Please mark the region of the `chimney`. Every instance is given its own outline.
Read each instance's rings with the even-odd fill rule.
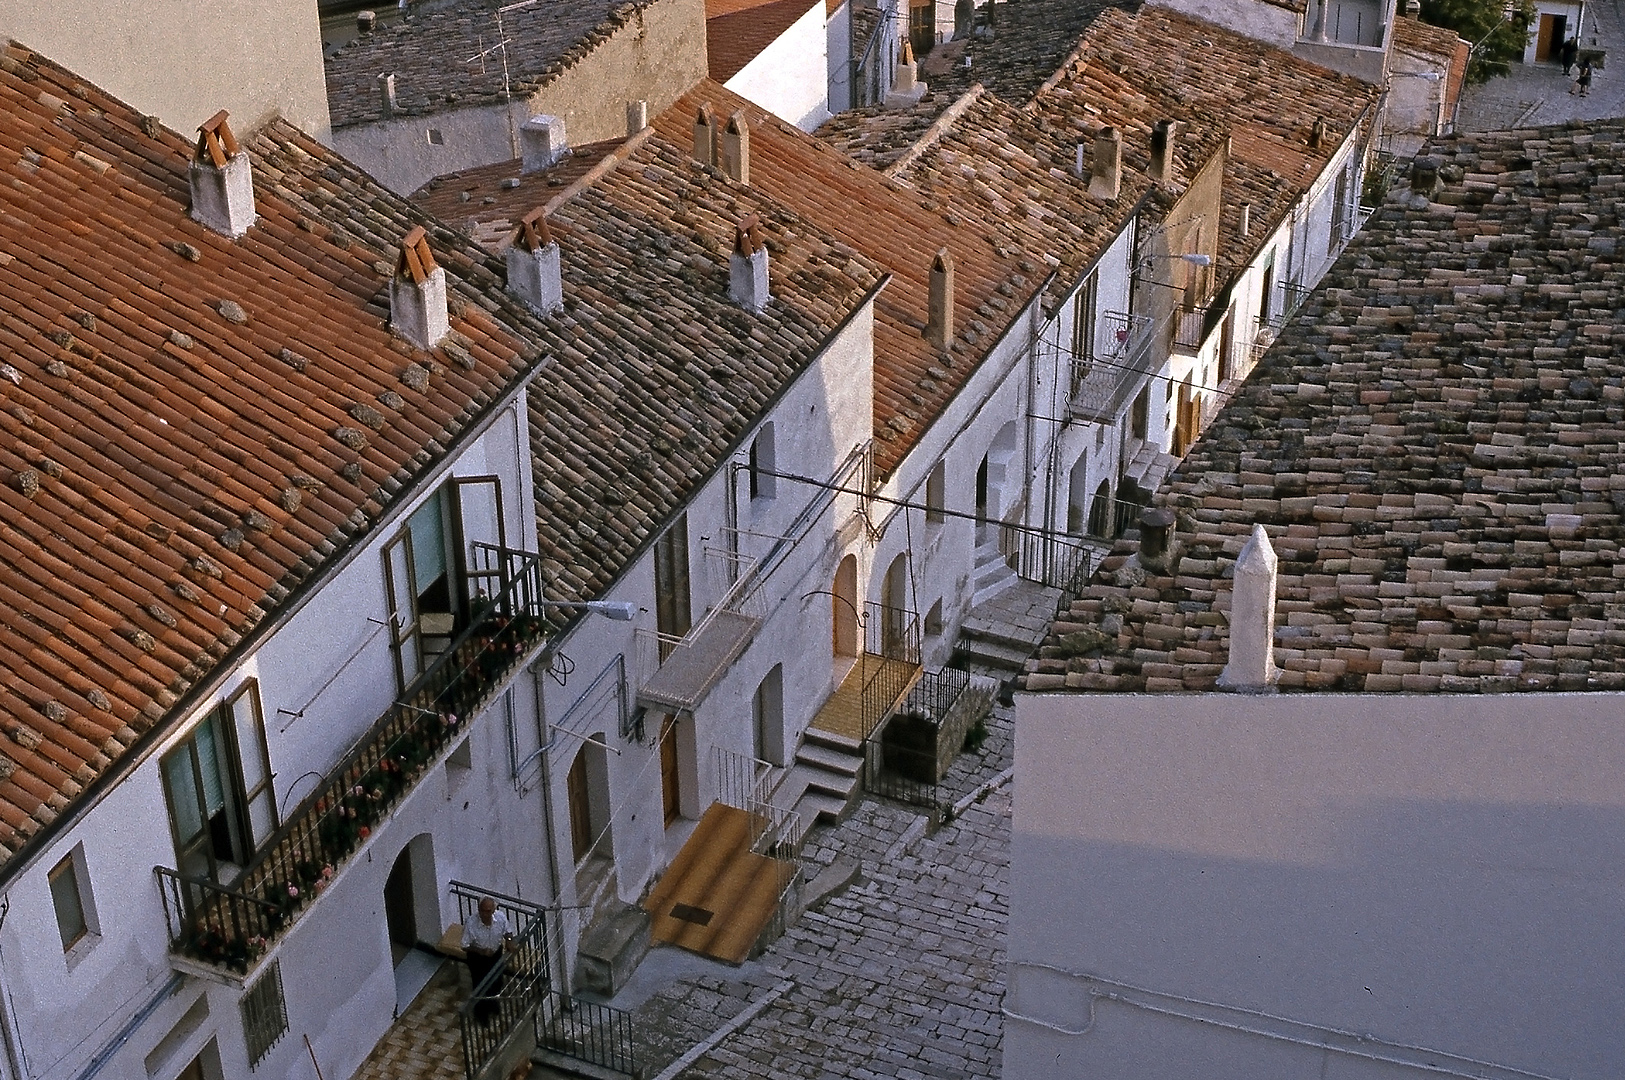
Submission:
[[[917,84],[917,66],[910,39],[904,36],[894,75],[893,93],[906,94],[914,90]]]
[[[737,110],[730,117],[721,137],[721,156],[720,166],[725,175],[734,180],[746,184],[750,184],[750,138],[748,122],[743,110]]]
[[[544,208],[538,207],[524,217],[513,234],[506,254],[509,289],[536,312],[546,315],[562,310],[563,302],[560,250],[548,227]]]
[[[1218,686],[1236,690],[1263,690],[1274,684],[1280,675],[1273,661],[1277,559],[1263,526],[1255,524],[1252,536],[1241,551],[1235,565],[1232,603],[1229,621],[1229,661],[1218,678]]]
[[[1421,8],[1420,0],[1405,0],[1404,9],[1403,13],[1406,18],[1414,20],[1420,20]]]
[[[937,252],[932,262],[929,275],[929,296],[928,317],[925,335],[939,353],[948,353],[952,338],[954,295],[954,263],[950,253],[945,246]]]
[[[1250,203],[1241,203],[1240,208],[1239,233],[1243,238],[1249,236],[1250,232]]]
[[[356,20],[358,32],[362,34],[370,34],[376,29],[377,19],[376,13],[371,10],[363,10],[356,13]]]
[[[559,161],[568,151],[565,123],[562,117],[540,114],[531,117],[521,125],[520,134],[522,152],[521,173],[528,174],[548,169]]]
[[[1328,136],[1328,126],[1324,118],[1317,117],[1312,126],[1308,144],[1311,149],[1320,149]]]
[[[757,216],[751,215],[740,221],[736,227],[735,247],[730,259],[730,275],[729,298],[746,310],[758,314],[764,310],[770,297],[768,265],[768,254]]]
[[[1090,194],[1100,199],[1111,201],[1118,197],[1121,179],[1121,136],[1114,127],[1104,127],[1097,133],[1094,144],[1089,184]]]
[[[640,99],[628,102],[626,108],[627,130],[628,136],[634,135],[648,126],[648,101]]]
[[[393,116],[398,110],[398,101],[396,89],[396,81],[394,73],[386,73],[378,76],[378,83],[380,90],[382,115],[386,118]]]
[[[190,169],[191,207],[190,216],[211,230],[233,238],[243,236],[256,220],[252,175],[249,156],[241,151],[227,123],[227,112],[223,109],[202,125]]]
[[[390,326],[420,348],[434,348],[448,335],[449,328],[445,271],[436,265],[423,226],[415,226],[403,239],[394,274],[390,283]]]
[[[716,166],[716,152],[715,127],[709,107],[702,104],[699,108],[693,126],[693,156],[696,161],[705,166]]]
[[[1167,181],[1173,179],[1176,124],[1171,118],[1157,121],[1153,129],[1150,145],[1150,176],[1157,181]]]
[[[1175,541],[1174,533],[1175,515],[1167,509],[1151,507],[1143,510],[1140,516],[1140,539],[1139,560],[1141,565],[1150,571],[1165,572],[1171,560]]]

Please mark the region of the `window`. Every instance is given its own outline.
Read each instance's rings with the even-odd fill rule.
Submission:
[[[925,520],[927,525],[936,526],[943,525],[945,518],[945,462],[939,461],[933,468],[927,479],[925,499]]]
[[[776,494],[776,465],[774,439],[774,430],[772,422],[765,422],[749,447],[749,492],[752,499],[773,499]]]
[[[754,744],[754,755],[757,759],[781,766],[785,763],[783,713],[783,665],[779,664],[773,667],[759,685],[753,698]]]
[[[97,932],[90,900],[88,875],[85,868],[82,846],[76,846],[74,850],[60,861],[50,872],[48,879],[63,949],[68,952],[89,936]]]
[[[675,640],[683,637],[692,626],[686,513],[679,516],[669,529],[657,540],[654,549],[654,567],[657,625],[658,632],[662,637],[661,660],[668,655]]]
[[[1089,371],[1094,352],[1095,339],[1098,283],[1095,275],[1091,274],[1074,296],[1073,307],[1071,353],[1071,396],[1074,400],[1079,396],[1083,382]]]
[[[1131,410],[1131,433],[1134,438],[1144,440],[1148,434],[1149,406],[1150,388],[1148,383],[1139,393],[1134,400]]]
[[[1335,255],[1343,239],[1348,211],[1349,170],[1345,168],[1337,177],[1327,243],[1327,255]]]
[[[185,742],[164,757],[161,768],[179,869],[184,874],[220,881],[233,877],[277,827],[276,810],[257,690],[252,682],[210,713]]]
[[[925,619],[924,632],[927,637],[941,637],[944,631],[943,620],[943,602],[940,597],[928,611]]]
[[[239,1003],[250,1065],[254,1069],[287,1030],[288,1024],[279,961],[273,961],[257,982],[247,990]]]
[[[475,599],[497,595],[501,588],[501,560],[494,556],[505,544],[499,479],[495,475],[452,479],[417,508],[384,552],[386,581],[399,684],[403,689],[442,654],[474,615]]]

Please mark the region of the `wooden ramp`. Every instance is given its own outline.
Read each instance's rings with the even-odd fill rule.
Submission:
[[[922,668],[905,660],[889,659],[870,653],[862,663],[855,664],[845,679],[812,719],[812,727],[860,742],[865,740],[863,696],[866,681],[874,681],[876,688],[890,688],[898,690],[879,712],[882,716],[901,699],[919,678]]]
[[[653,938],[733,964],[742,964],[775,911],[786,875],[794,869],[790,864],[750,852],[752,815],[746,811],[714,802],[645,902]]]

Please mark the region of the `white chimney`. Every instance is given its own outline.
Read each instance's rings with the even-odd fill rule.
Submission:
[[[749,126],[743,110],[738,110],[731,115],[721,137],[721,151],[719,165],[726,176],[741,183],[750,184],[750,139]]]
[[[378,83],[380,91],[380,102],[382,114],[386,119],[392,116],[398,111],[398,102],[396,86],[396,78],[392,72],[378,75]]]
[[[415,226],[403,239],[395,271],[390,283],[391,327],[420,348],[434,348],[449,334],[446,278],[444,270],[435,263],[423,226]]]
[[[562,117],[542,114],[530,117],[519,127],[522,153],[521,173],[526,174],[544,170],[556,164],[568,150],[564,121]]]
[[[641,131],[648,126],[648,101],[640,99],[628,102],[626,107],[627,129],[628,136],[634,135]]]
[[[1095,136],[1089,182],[1089,194],[1110,202],[1118,197],[1121,183],[1121,137],[1117,129],[1108,126],[1101,129]]]
[[[948,249],[944,246],[934,256],[929,273],[928,317],[925,335],[939,353],[948,353],[952,338],[954,295],[954,262]]]
[[[191,205],[190,217],[212,230],[232,238],[243,236],[256,220],[252,177],[249,156],[242,152],[227,123],[227,112],[223,109],[202,125],[190,169]]]
[[[1250,232],[1250,212],[1251,208],[1250,203],[1242,203],[1240,207],[1239,234],[1243,237],[1249,236]]]
[[[917,81],[917,66],[910,39],[904,35],[894,75],[893,92],[900,94],[907,94],[915,89]]]
[[[746,310],[759,314],[764,310],[770,297],[768,265],[768,253],[761,233],[759,220],[754,214],[739,222],[736,228],[735,248],[730,258],[729,298]]]
[[[1218,686],[1239,690],[1262,690],[1274,684],[1280,673],[1273,660],[1273,643],[1275,624],[1276,580],[1278,561],[1263,526],[1255,524],[1252,536],[1240,552],[1234,570],[1233,594],[1229,623],[1229,660],[1218,679]]]
[[[709,107],[702,104],[697,112],[692,131],[692,154],[695,160],[706,166],[715,166],[716,160],[715,127]]]
[[[525,216],[515,230],[506,253],[509,289],[539,314],[547,315],[562,310],[563,301],[560,250],[548,227],[544,208],[539,207]]]
[[[1174,148],[1176,123],[1172,120],[1164,119],[1157,122],[1153,129],[1150,145],[1150,165],[1149,172],[1152,179],[1159,181],[1167,181],[1173,178],[1175,157]]]

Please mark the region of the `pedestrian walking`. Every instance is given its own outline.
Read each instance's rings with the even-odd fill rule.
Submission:
[[[1592,78],[1592,70],[1589,58],[1580,62],[1576,84],[1570,91],[1570,95],[1577,94],[1582,97],[1588,96]]]
[[[1579,47],[1577,37],[1571,37],[1562,45],[1560,54],[1563,67],[1563,75],[1569,76],[1578,57]]]

